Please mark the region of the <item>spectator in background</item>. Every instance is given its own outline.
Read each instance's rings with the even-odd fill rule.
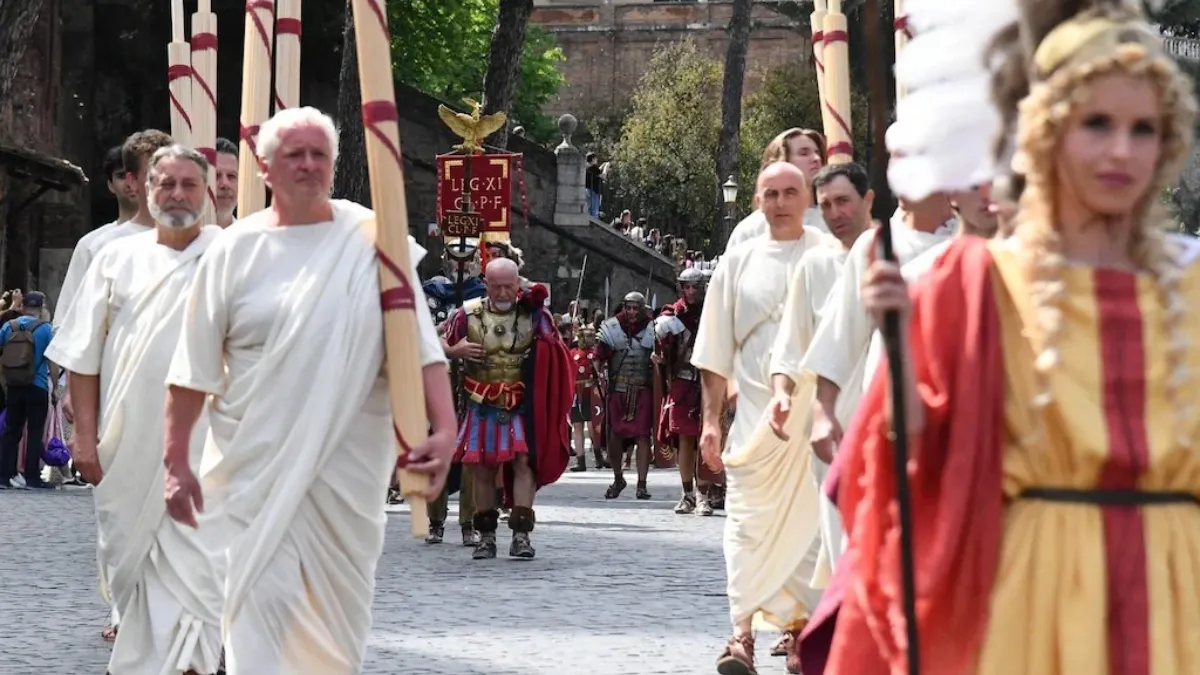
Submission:
[[[613,224],[614,229],[623,234],[629,235],[628,234],[633,225],[633,221],[631,211],[627,209],[622,212],[619,220]]]
[[[644,241],[646,234],[647,219],[643,217],[638,219],[637,224],[631,228],[628,234],[631,238],[640,243]]]
[[[602,179],[599,160],[595,152],[589,152],[586,156],[587,165],[585,177],[585,183],[587,190],[589,202],[589,215],[593,218],[598,218],[601,201]]]
[[[524,138],[526,137],[526,129],[522,126],[518,125],[512,130],[512,135],[517,137]]]
[[[22,299],[21,316],[4,323],[0,330],[0,348],[9,351],[0,358],[7,386],[6,415],[3,434],[0,438],[0,489],[13,488],[45,488],[51,487],[42,481],[40,461],[43,449],[43,436],[50,405],[51,382],[58,380],[58,370],[45,359],[45,350],[52,338],[52,328],[45,314],[45,295],[39,292],[31,292]],[[23,476],[17,473],[21,439],[28,429],[27,450]]]

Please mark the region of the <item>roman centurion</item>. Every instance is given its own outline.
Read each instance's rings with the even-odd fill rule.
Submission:
[[[503,473],[505,505],[512,509],[508,524],[513,533],[509,556],[530,559],[536,555],[529,538],[535,524],[533,502],[537,488],[556,481],[567,467],[569,453],[569,409],[572,398],[573,380],[566,348],[545,306],[546,290],[539,283],[528,292],[521,291],[517,264],[501,257],[491,261],[485,271],[486,296],[466,303],[451,317],[444,336],[451,349],[460,344],[474,344],[473,355],[464,359],[466,412],[458,436],[456,459],[472,469],[475,504],[473,525],[480,537],[473,554],[475,560],[497,557],[496,531],[499,519],[496,490],[498,471]]]
[[[636,497],[644,501],[651,498],[646,483],[649,468],[654,407],[651,373],[654,344],[654,330],[644,294],[634,291],[624,297],[621,311],[601,323],[596,347],[597,359],[607,363],[606,428],[607,453],[614,473],[614,481],[605,494],[606,499],[616,499],[627,485],[623,475],[623,453],[632,447],[636,447],[638,481]]]
[[[680,299],[664,308],[654,322],[655,344],[654,361],[657,367],[657,376],[663,380],[665,394],[660,414],[656,441],[661,445],[675,445],[678,449],[678,463],[684,494],[674,509],[677,514],[712,515],[713,511],[708,495],[713,481],[699,479],[697,445],[701,429],[701,383],[698,369],[691,364],[692,349],[699,327],[707,279],[700,269],[691,267],[682,270],[678,278]]]

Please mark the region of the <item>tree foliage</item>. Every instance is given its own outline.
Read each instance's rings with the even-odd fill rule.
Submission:
[[[712,235],[712,196],[718,185],[715,163],[715,152],[719,135],[722,70],[719,63],[700,52],[695,43],[689,40],[665,46],[654,56],[632,99],[632,107],[614,151],[616,201],[651,219],[653,225],[687,236],[690,247],[704,246]]]
[[[392,41],[393,68],[397,80],[457,104],[465,95],[478,99],[482,96],[491,38],[499,7],[499,0],[389,0],[388,7]],[[565,56],[550,34],[533,25],[527,31],[518,88],[510,114],[514,124],[525,125],[528,137],[539,142],[552,140],[555,128],[554,121],[540,111],[546,102],[557,93],[566,81],[558,68]]]

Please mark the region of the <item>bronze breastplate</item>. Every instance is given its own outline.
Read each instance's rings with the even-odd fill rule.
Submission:
[[[478,381],[488,383],[492,382],[515,383],[522,380],[522,367],[534,340],[532,317],[526,312],[518,309],[505,314],[492,313],[485,307],[478,312],[468,315],[467,330],[467,341],[484,346],[484,357],[479,360],[466,360],[465,367],[466,375]]]

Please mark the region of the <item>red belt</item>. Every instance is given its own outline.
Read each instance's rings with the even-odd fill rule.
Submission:
[[[514,410],[522,403],[525,386],[523,382],[510,383],[498,382],[482,382],[469,377],[464,377],[464,389],[471,399],[477,403],[492,405],[509,411]]]

